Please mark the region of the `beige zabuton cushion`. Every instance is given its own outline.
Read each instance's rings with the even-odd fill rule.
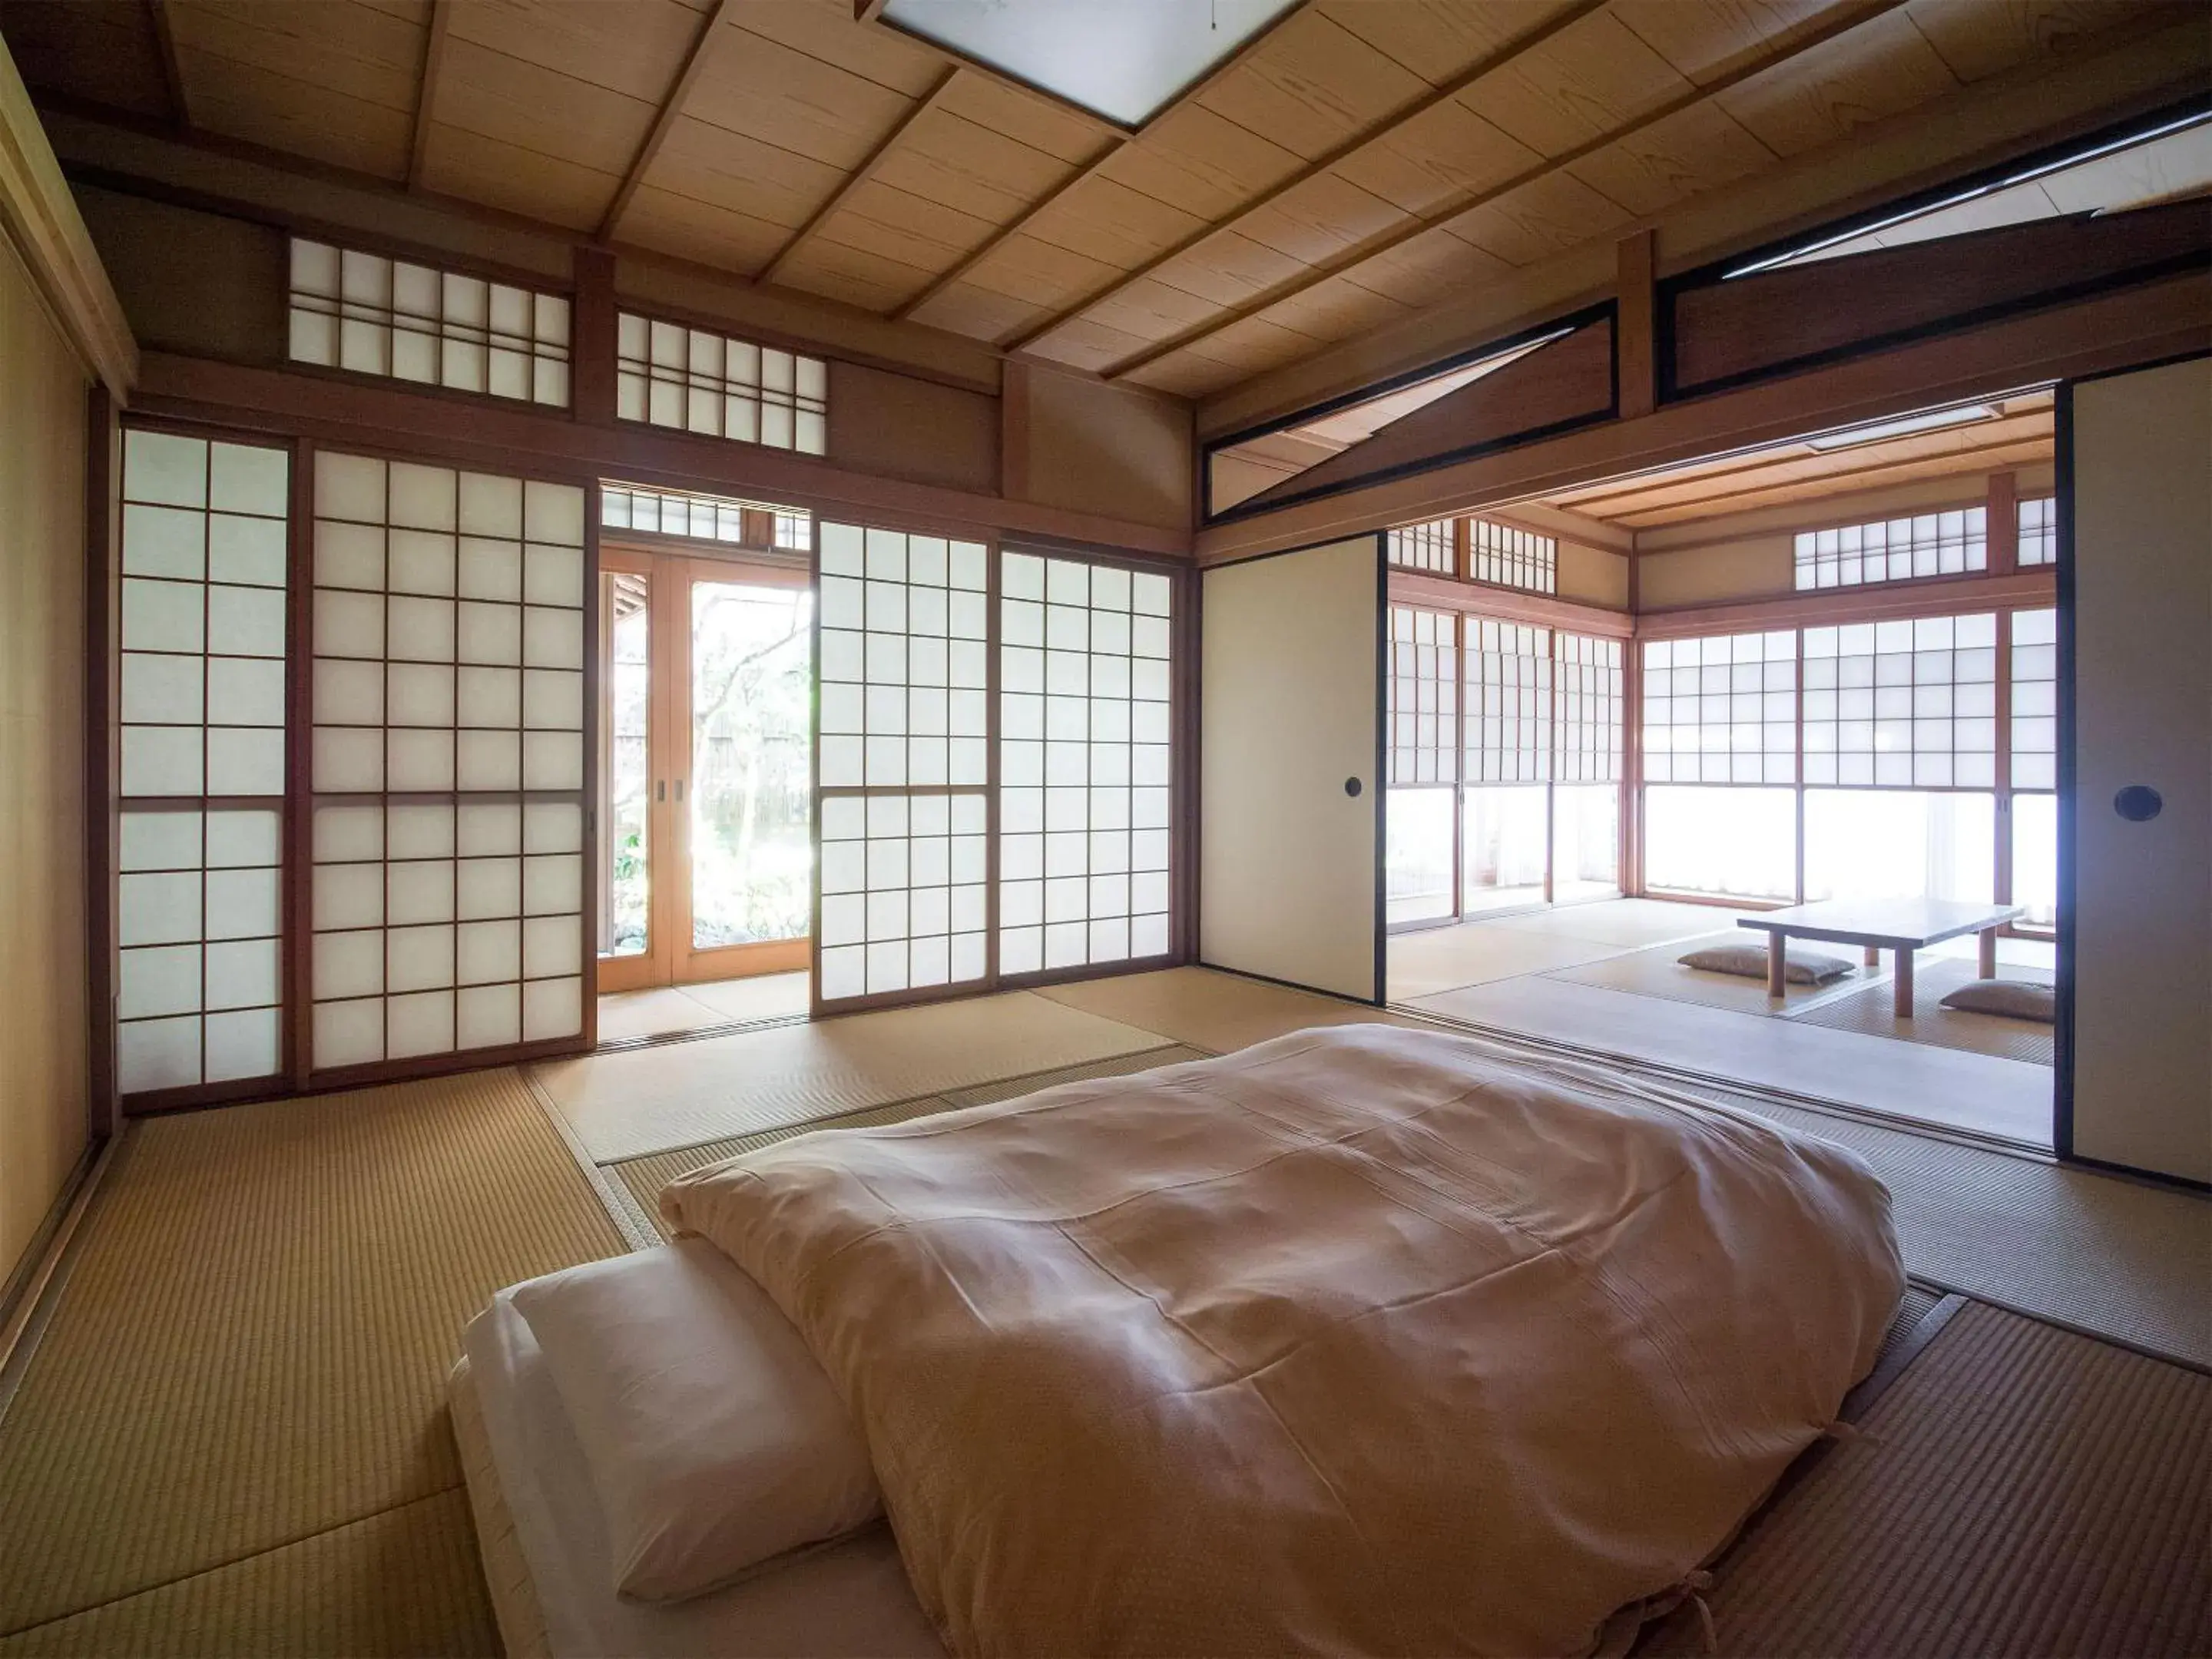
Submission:
[[[1765,945],[1745,944],[1705,947],[1679,957],[1680,964],[1699,969],[1764,979],[1768,972],[1769,950]],[[1801,953],[1793,949],[1785,957],[1785,981],[1796,984],[1821,984],[1851,972],[1853,964],[1845,959],[1816,953]]]
[[[1949,1009],[2055,1024],[2055,990],[2052,986],[2033,981],[1986,978],[1970,982],[1942,998],[1941,1006]]]

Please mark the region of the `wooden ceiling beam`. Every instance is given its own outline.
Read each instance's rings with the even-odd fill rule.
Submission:
[[[1101,378],[1118,380],[1311,289],[1467,213],[1497,200],[1698,105],[1899,8],[1905,0],[1857,0],[1840,6],[1814,27],[1788,38],[1781,46],[1745,60],[1735,68],[1572,149],[1546,159],[1492,186],[1459,193],[1443,204],[1328,258],[1202,323],[1179,331],[1107,367]]]
[[[1024,349],[1147,277],[1177,258],[1236,225],[1462,93],[1576,22],[1610,3],[1612,0],[1571,0],[1568,3],[1406,106],[1363,129],[1219,219],[1214,220],[1045,319],[1000,343],[1008,351]]]
[[[192,122],[182,72],[180,58],[167,0],[143,0],[144,12],[155,38],[155,46],[173,125],[180,131],[191,131]]]
[[[662,101],[654,121],[596,228],[595,239],[602,243],[611,240],[647,173],[663,145],[696,82],[708,55],[708,46],[718,38],[722,24],[732,4],[732,0],[716,0],[705,15],[678,76]]]
[[[1091,112],[1003,78],[999,82],[1040,99],[1054,107],[1089,116],[1104,129],[1103,143],[1089,158],[1075,166],[1060,181],[914,295],[888,313],[891,320],[906,321],[939,295],[959,281],[1081,185],[1094,178],[1107,162],[1164,116],[1196,100],[1239,68],[1295,15],[1305,9],[1310,0],[1295,0],[1271,21],[1246,40],[1231,54],[1132,132]],[[855,0],[857,9],[866,0]]]
[[[994,230],[981,243],[890,313],[892,320],[902,321],[909,319],[932,300],[965,276],[1079,185],[1096,176],[1102,166],[1131,141],[1131,134],[1109,129],[1100,149],[1064,176],[1060,182],[1005,225]]]
[[[951,64],[925,96],[910,106],[856,168],[848,174],[831,194],[791,236],[753,278],[763,284],[775,283],[784,269],[858,189],[874,176],[879,167],[920,118],[935,107],[963,72],[963,65]]]
[[[422,188],[428,157],[429,139],[453,0],[430,0],[430,9],[418,79],[418,94],[410,149],[406,184],[410,191]]]

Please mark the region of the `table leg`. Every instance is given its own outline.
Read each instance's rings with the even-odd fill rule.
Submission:
[[[1864,947],[1863,958],[1865,968],[1873,969],[1879,967],[1880,957],[1880,946],[1870,945]]]
[[[1996,951],[1998,930],[1993,928],[1982,931],[1978,936],[1978,976],[1983,979],[1994,979],[1996,975]]]
[[[1903,1020],[1913,1018],[1914,1003],[1914,952],[1911,947],[1900,945],[1893,950],[1894,965],[1893,982],[1895,1018]]]
[[[1767,992],[1770,998],[1783,998],[1785,994],[1786,937],[1780,930],[1771,931],[1767,970]]]

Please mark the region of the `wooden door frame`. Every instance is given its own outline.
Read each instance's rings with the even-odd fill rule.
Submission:
[[[811,927],[796,939],[702,948],[695,946],[690,821],[688,805],[692,766],[691,596],[694,585],[705,580],[814,592],[813,574],[806,566],[740,552],[708,556],[690,550],[654,556],[674,577],[662,583],[663,597],[657,602],[665,620],[666,636],[674,643],[672,670],[661,680],[671,708],[655,762],[670,782],[669,817],[674,859],[666,892],[678,923],[666,930],[672,978],[666,982],[680,984],[774,973],[812,970]],[[813,767],[811,756],[808,769],[811,795]],[[810,687],[812,629],[809,627]]]
[[[642,575],[647,582],[652,687],[649,705],[648,947],[635,957],[599,959],[602,991],[632,990],[811,969],[811,937],[698,949],[693,945],[690,824],[687,805],[691,779],[690,595],[695,583],[704,580],[812,590],[812,574],[806,564],[755,550],[712,550],[693,541],[664,548],[640,538],[609,538],[601,549],[601,570]],[[595,719],[602,748],[607,742],[611,702],[603,696]],[[604,680],[611,647],[611,625],[599,643]]]
[[[661,873],[672,868],[673,847],[662,750],[669,727],[667,704],[668,676],[649,665],[647,709],[647,941],[646,951],[629,957],[599,957],[599,989],[602,994],[670,984],[671,924]],[[611,609],[602,605],[603,624],[594,645],[599,665],[601,693],[593,713],[595,742],[601,757],[599,797],[593,801],[593,812],[606,823],[593,873],[594,884],[604,882],[612,849],[612,817],[605,792],[612,776],[611,738],[614,621]],[[656,665],[664,646],[661,560],[629,546],[602,546],[599,569],[603,589],[606,576],[629,574],[646,580],[648,665]]]

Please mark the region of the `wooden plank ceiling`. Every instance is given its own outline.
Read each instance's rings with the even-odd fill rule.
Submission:
[[[404,183],[1186,395],[1205,395],[1574,246],[2039,57],[2078,49],[2083,36],[2195,11],[2200,0],[1310,0],[1132,137],[822,0],[0,0],[0,30],[33,89]]]
[[[1622,529],[1644,530],[1954,476],[1979,479],[1991,473],[2047,465],[2055,456],[2053,398],[2047,391],[2027,393],[1991,404],[1993,416],[1966,424],[1821,451],[1801,441],[1641,476],[1602,483],[1541,498],[1546,504]]]

